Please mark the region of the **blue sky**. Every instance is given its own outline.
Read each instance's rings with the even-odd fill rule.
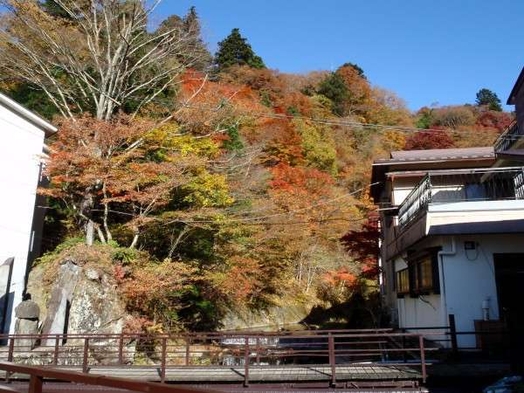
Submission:
[[[346,62],[356,63],[362,68],[372,84],[391,90],[405,100],[410,109],[415,110],[423,106],[474,103],[476,92],[483,87],[495,92],[504,104],[524,63],[524,0],[264,0],[164,0],[157,11],[159,19],[172,14],[184,15],[193,4],[200,16],[204,39],[213,53],[218,43],[237,26],[258,55],[262,57],[268,67],[282,72],[301,73],[317,70],[333,70]]]

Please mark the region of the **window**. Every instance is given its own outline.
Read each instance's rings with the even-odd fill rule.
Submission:
[[[433,279],[433,269],[431,257],[427,256],[421,260],[416,262],[416,289],[421,291],[433,289],[434,280]]]
[[[465,188],[466,200],[485,200],[486,198],[486,192],[484,188],[483,184],[475,183],[467,183],[466,185],[465,183]]]
[[[407,268],[402,270],[401,270],[396,273],[397,295],[402,296],[409,293],[409,269]]]
[[[402,297],[407,294],[415,297],[420,295],[432,293],[439,294],[440,290],[438,266],[438,252],[441,247],[424,250],[408,256],[408,268],[398,271],[396,276],[397,292],[397,296]]]

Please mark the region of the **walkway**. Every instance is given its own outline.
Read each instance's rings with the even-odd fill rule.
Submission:
[[[396,333],[384,330],[290,332],[268,333],[200,333],[196,334],[144,336],[136,335],[95,335],[9,336],[5,338],[9,345],[0,350],[0,360],[18,364],[31,364],[66,371],[78,371],[88,375],[102,375],[144,381],[183,384],[233,384],[237,385],[315,383],[325,386],[417,386],[426,379],[425,347],[422,337],[416,334]],[[6,377],[17,380],[21,374],[11,374]]]

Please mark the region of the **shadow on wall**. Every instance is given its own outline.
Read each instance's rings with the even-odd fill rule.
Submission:
[[[0,267],[0,333],[8,335],[11,324],[11,316],[13,308],[14,296],[14,292],[10,292],[12,273],[14,258],[8,258]]]
[[[9,293],[3,294],[0,298],[0,334],[9,334],[9,329],[11,325],[11,316],[13,308],[14,296],[14,291]],[[0,345],[4,345],[7,340],[0,340]]]

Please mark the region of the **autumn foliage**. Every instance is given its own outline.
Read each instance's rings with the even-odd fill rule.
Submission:
[[[232,49],[228,38],[220,44],[228,51],[217,57],[213,68],[201,40],[195,9],[185,17],[169,17],[153,35],[165,31],[192,30],[188,44],[171,53],[163,67],[175,67],[177,71],[156,79],[154,66],[128,78],[131,84],[153,78],[151,89],[140,84],[140,93],[99,109],[79,99],[81,84],[70,83],[70,75],[62,80],[71,96],[59,105],[60,112],[68,116],[55,119],[60,130],[48,144],[50,151],[46,169],[50,186],[38,191],[50,199],[49,220],[55,224],[49,235],[69,248],[68,238],[80,236],[91,249],[101,249],[134,322],[131,329],[147,326],[163,331],[178,329],[198,330],[218,328],[229,310],[248,310],[257,312],[282,303],[282,299],[325,307],[341,305],[376,292],[378,239],[377,219],[369,216],[369,184],[373,160],[387,157],[392,150],[446,148],[488,143],[514,121],[510,114],[472,105],[424,108],[413,114],[394,93],[373,85],[359,66],[347,62],[333,72],[320,71],[302,75],[282,73],[268,68],[254,53],[237,61],[229,56],[238,45],[246,49],[246,40],[235,31]],[[83,54],[85,49],[74,26],[54,11],[38,24],[54,31],[73,31],[63,39],[71,53]],[[12,75],[2,84],[34,105],[35,97],[27,93],[35,88]],[[46,12],[41,9],[15,2],[36,16]],[[14,25],[23,40],[36,45],[18,25]],[[149,34],[146,29],[136,34]],[[182,69],[177,64],[191,65]]]

